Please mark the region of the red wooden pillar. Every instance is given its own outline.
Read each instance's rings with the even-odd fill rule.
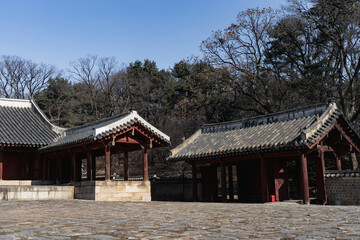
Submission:
[[[127,181],[128,181],[129,175],[128,160],[128,152],[124,151],[123,155],[124,163],[124,180]]]
[[[269,193],[268,190],[268,184],[267,173],[266,160],[262,154],[260,157],[260,168],[261,186],[261,198],[262,202],[267,202],[268,200]]]
[[[96,178],[96,158],[92,153],[92,178],[95,182]]]
[[[46,157],[44,156],[43,155],[41,159],[42,161],[42,180],[46,180]]]
[[[3,180],[3,152],[4,151],[0,150],[0,180]]]
[[[61,183],[61,161],[59,157],[60,156],[56,156],[56,183]]]
[[[50,159],[47,158],[46,160],[47,162],[47,180],[52,180],[51,177],[51,170],[50,163],[51,165]]]
[[[72,174],[72,179],[75,183],[76,182],[78,178],[77,175],[76,157],[76,154],[73,150],[71,153],[71,158]]]
[[[236,165],[236,169],[237,185],[237,190],[238,202],[242,201],[241,200],[241,193],[242,195],[241,190],[241,171],[240,169],[241,167],[239,162],[237,162]]]
[[[147,181],[149,179],[148,172],[148,154],[147,149],[148,148],[144,147],[143,152],[143,177],[144,181]]]
[[[93,181],[93,177],[92,164],[92,152],[89,150],[87,150],[87,180],[89,181]]]
[[[309,195],[308,175],[307,166],[307,159],[305,154],[303,152],[301,155],[301,161],[300,165],[301,171],[301,176],[302,182],[301,180],[303,192],[303,203],[306,204],[310,204]]]
[[[229,189],[229,198],[230,200],[234,200],[234,191],[233,176],[233,170],[232,172],[233,168],[231,164],[229,165],[228,166],[228,173]]]
[[[336,162],[336,169],[340,171],[342,170],[341,162],[341,158],[336,154],[334,153],[335,158]]]
[[[327,201],[327,197],[325,185],[325,179],[324,177],[325,167],[324,152],[322,148],[319,151],[319,155],[320,155],[316,160],[316,171],[317,189],[317,195],[318,199],[322,200],[324,205]]]
[[[223,161],[221,161],[220,164],[221,172],[220,170],[221,174],[221,193],[222,201],[225,202],[227,201],[227,197],[226,180],[226,172],[225,165]]]
[[[196,165],[193,161],[192,166],[192,189],[193,201],[197,201],[198,199],[198,195],[197,180]]]
[[[111,148],[110,146],[106,146],[105,149],[105,180],[110,180],[111,168],[110,170],[111,164],[111,154],[110,150]]]

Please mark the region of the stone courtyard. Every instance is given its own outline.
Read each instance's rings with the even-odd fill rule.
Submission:
[[[360,206],[325,206],[313,205],[307,206],[294,203],[270,203],[266,204],[210,203],[153,202],[99,202],[80,200],[55,201],[0,201],[0,239],[360,239]]]

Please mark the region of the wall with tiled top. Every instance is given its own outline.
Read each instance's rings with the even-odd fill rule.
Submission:
[[[328,199],[328,204],[335,205],[360,205],[360,170],[356,171],[336,171],[326,172],[325,175],[326,188]]]

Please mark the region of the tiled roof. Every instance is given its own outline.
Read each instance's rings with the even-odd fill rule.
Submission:
[[[341,115],[341,111],[337,108],[334,102],[329,104],[315,105],[307,107],[291,110],[235,121],[216,124],[205,125],[192,136],[177,147],[171,150],[171,155],[168,160],[194,160],[227,156],[252,154],[262,152],[269,152],[293,149],[303,149],[309,147],[314,143],[331,127]]]
[[[137,123],[141,124],[143,127],[155,135],[164,142],[168,144],[170,143],[170,137],[165,134],[150,124],[140,116],[138,115],[136,111],[132,111],[125,114],[119,115],[111,118],[105,119],[87,124],[74,128],[69,129],[65,131],[65,136],[61,138],[47,146],[40,149],[43,150],[52,148],[65,146],[81,142],[93,141],[101,139],[108,136],[119,132]]]
[[[66,146],[81,142],[89,142],[98,140],[106,137],[112,134],[120,132],[130,126],[135,124],[139,124],[149,132],[166,144],[170,144],[170,138],[165,134],[150,124],[134,111],[124,114],[94,122],[70,129],[61,128],[51,124],[35,103],[31,100],[5,99],[0,99],[0,146],[41,147],[40,150]]]
[[[34,103],[30,100],[0,99],[0,145],[7,146],[41,147],[51,143],[61,136],[62,129],[52,125]]]

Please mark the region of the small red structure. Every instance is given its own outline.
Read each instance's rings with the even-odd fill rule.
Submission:
[[[276,201],[289,199],[289,185],[297,185],[299,195],[305,204],[310,204],[309,191],[308,168],[308,161],[314,162],[316,167],[317,198],[326,203],[327,199],[324,177],[325,165],[325,158],[334,161],[337,169],[341,170],[341,156],[353,153],[360,152],[360,137],[350,125],[335,103],[315,105],[236,121],[214,124],[209,124],[204,126],[178,146],[171,151],[170,161],[185,161],[192,165],[193,191],[194,200],[198,200],[197,181],[197,167],[200,166],[201,170],[202,201],[209,201],[213,194],[220,195],[222,201],[233,201],[235,191],[239,202],[265,202],[270,201],[269,196],[275,196]],[[295,166],[296,172],[292,172],[292,182],[289,181],[289,162]],[[234,185],[234,168],[236,177],[236,185]]]
[[[46,117],[32,100],[0,99],[0,180],[40,180],[57,183],[72,183],[82,181],[81,159],[87,159],[87,182],[96,180],[95,156],[105,156],[105,180],[110,180],[111,176],[110,163],[111,155],[115,153],[123,153],[123,181],[129,180],[128,153],[134,151],[142,151],[143,159],[143,180],[148,182],[148,149],[170,145],[170,138],[145,120],[134,111],[110,118],[69,129],[60,128],[50,123]]]

